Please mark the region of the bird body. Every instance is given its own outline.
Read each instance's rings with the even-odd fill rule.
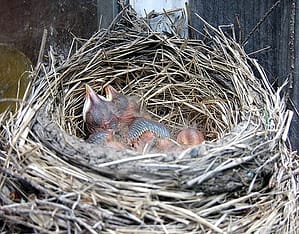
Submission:
[[[162,124],[156,121],[151,120],[143,117],[138,117],[129,125],[128,136],[128,140],[129,142],[136,151],[143,152],[145,147],[146,149],[150,151],[164,151],[163,149],[165,148],[165,144],[166,143],[162,144],[166,138],[167,140],[166,141],[170,139],[170,131]]]
[[[103,144],[107,142],[112,139],[112,133],[108,131],[98,131],[100,132],[95,132],[89,135],[88,140],[87,138],[86,142],[94,144]]]
[[[98,131],[100,132],[96,132],[90,135],[86,141],[87,142],[93,144],[101,144],[101,145],[116,149],[122,150],[126,149],[126,148],[125,144],[124,144],[116,138],[112,131]]]
[[[128,135],[128,136],[130,140],[133,140],[139,137],[144,133],[147,132],[151,132],[158,137],[163,138],[169,138],[170,136],[170,131],[162,124],[158,122],[148,119],[141,117],[137,118],[130,124]]]

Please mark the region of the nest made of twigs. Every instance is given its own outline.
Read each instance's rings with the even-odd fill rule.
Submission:
[[[10,223],[15,223],[40,231],[46,232],[67,230],[112,233],[204,233],[209,230],[217,232],[286,232],[296,216],[294,199],[288,205],[283,202],[282,190],[293,197],[295,185],[288,182],[292,178],[283,167],[277,168],[282,161],[285,166],[294,156],[288,152],[285,142],[292,113],[286,110],[284,99],[280,97],[280,90],[273,92],[264,72],[256,60],[250,58],[237,43],[205,22],[206,29],[201,40],[185,40],[153,32],[147,24],[129,9],[125,9],[108,29],[102,29],[86,41],[75,39],[68,57],[61,61],[55,60],[53,53],[49,52],[49,63],[40,66],[32,86],[20,108],[14,115],[7,113],[2,115],[2,169],[4,186],[1,192],[2,206],[1,216],[7,221],[6,225],[11,228]],[[163,123],[171,129],[173,135],[187,126],[196,127],[205,133],[206,141],[202,144],[183,151],[142,155],[130,150],[120,151],[102,146],[86,143],[86,130],[83,122],[82,113],[86,82],[101,94],[104,85],[110,84],[124,94],[137,96],[142,106],[152,118]],[[78,49],[74,44],[83,44]]]

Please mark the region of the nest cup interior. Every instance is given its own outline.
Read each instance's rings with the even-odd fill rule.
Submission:
[[[211,140],[219,138],[238,123],[238,111],[242,110],[231,80],[235,73],[235,65],[230,63],[231,71],[224,65],[227,61],[223,52],[214,48],[210,48],[199,42],[190,42],[185,44],[180,40],[169,40],[154,34],[149,38],[139,37],[132,41],[122,41],[122,37],[114,36],[122,43],[115,43],[106,48],[104,44],[102,48],[96,47],[86,55],[90,58],[80,66],[73,66],[69,71],[64,73],[63,87],[66,91],[64,97],[63,105],[58,105],[64,114],[61,123],[68,133],[83,138],[87,137],[82,115],[83,104],[85,99],[85,83],[89,84],[97,92],[103,96],[103,86],[109,84],[122,93],[128,95],[136,96],[144,110],[154,119],[166,125],[171,131],[174,137],[179,130],[188,127],[194,127],[204,132],[206,140]],[[95,66],[90,66],[89,62],[94,58]],[[86,72],[81,72],[84,65]],[[91,69],[86,69],[89,65]]]

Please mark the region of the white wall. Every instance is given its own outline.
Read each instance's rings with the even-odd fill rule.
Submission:
[[[137,13],[139,15],[144,17],[145,15],[145,13],[144,8],[148,14],[150,12],[153,10],[154,10],[157,12],[163,12],[163,8],[166,10],[181,8],[185,9],[185,2],[188,2],[188,0],[131,0],[129,1]]]
[[[176,32],[180,37],[184,38],[188,38],[188,15],[186,11],[186,7],[185,3],[188,3],[188,0],[130,0],[129,3],[135,10],[139,16],[144,17],[148,14],[154,10],[156,14],[157,13],[164,13],[163,8],[167,11],[171,10],[182,9],[176,13],[171,14],[163,17],[164,14],[150,19],[149,23],[152,29],[156,31],[172,33],[174,28],[169,26],[170,21],[168,17],[170,17],[175,26]]]

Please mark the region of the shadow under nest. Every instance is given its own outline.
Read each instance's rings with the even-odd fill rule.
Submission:
[[[152,224],[162,219],[177,231],[191,229],[196,227],[179,221],[185,219],[182,209],[186,206],[199,206],[193,197],[203,193],[207,200],[202,205],[212,204],[213,196],[227,194],[232,197],[250,197],[253,192],[267,188],[281,151],[285,146],[282,137],[285,133],[286,115],[284,100],[272,90],[263,70],[255,60],[250,58],[238,44],[218,30],[206,23],[201,40],[183,40],[176,37],[169,37],[152,31],[142,19],[136,17],[132,11],[124,10],[108,29],[102,29],[86,41],[77,39],[68,57],[62,61],[56,60],[53,54],[49,53],[49,64],[41,66],[36,75],[37,79],[33,86],[28,100],[29,104],[21,113],[32,116],[27,140],[21,139],[18,145],[25,148],[19,152],[27,151],[25,145],[35,142],[43,165],[52,162],[57,166],[49,166],[45,170],[53,169],[48,176],[54,176],[57,169],[63,175],[64,170],[87,183],[88,178],[97,178],[104,183],[99,186],[95,181],[95,194],[103,199],[101,218],[108,220],[99,230],[106,225],[106,229],[113,230],[118,226],[141,225],[150,231]],[[119,150],[85,142],[86,131],[82,116],[82,110],[85,97],[85,83],[91,86],[101,95],[104,87],[109,84],[124,94],[137,96],[143,109],[155,120],[167,126],[173,135],[187,126],[195,127],[205,132],[206,142],[179,152],[165,152],[143,155],[132,150]],[[155,220],[155,212],[144,204],[145,216],[135,213],[118,194],[127,184],[129,189],[136,190],[134,196],[139,194],[146,204],[146,193],[157,197],[156,202],[160,201],[163,212],[159,213],[159,219]],[[28,156],[21,163],[28,163],[30,169],[44,178],[45,174],[34,166],[36,158]],[[196,217],[196,221],[220,233],[220,229]],[[219,209],[205,213],[210,220],[216,219]],[[111,204],[118,201],[125,207],[122,213]],[[177,203],[178,210],[170,210],[170,204],[175,203],[181,199],[187,202]],[[222,228],[232,225],[230,218],[224,218]],[[84,187],[83,191],[89,191],[91,185],[75,184],[71,186]],[[246,230],[247,226],[240,221],[237,230]],[[98,210],[93,210],[89,207],[90,215],[96,217]],[[85,206],[74,201],[81,213]],[[65,204],[71,201],[60,197],[58,200]],[[22,121],[27,122],[25,117],[18,122],[22,129]],[[174,216],[164,213],[164,211],[175,212]],[[245,211],[233,211],[238,216]],[[111,197],[111,201],[105,198],[106,193]],[[104,190],[103,194],[97,193],[100,188]],[[51,189],[54,183],[48,185]],[[161,189],[155,193],[155,188]],[[89,193],[86,199],[91,199]],[[76,43],[81,44],[77,49]],[[113,190],[113,186],[119,187]],[[8,142],[17,141],[13,139]]]

